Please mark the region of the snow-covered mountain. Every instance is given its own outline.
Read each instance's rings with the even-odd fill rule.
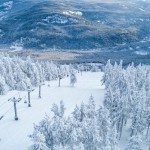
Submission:
[[[150,50],[149,46],[150,42],[150,32],[149,28],[150,24],[150,1],[133,0],[128,2],[124,0],[109,0],[105,1],[99,0],[95,0],[91,1],[85,0],[76,1],[72,0],[31,0],[0,0],[0,47],[11,47],[15,45],[19,45],[25,48],[36,49],[46,49],[55,47],[57,49],[85,49],[83,50],[100,48],[104,50],[102,51],[110,50],[111,52],[118,51],[123,53],[127,51],[131,54],[132,51],[134,56],[136,51],[148,51]]]

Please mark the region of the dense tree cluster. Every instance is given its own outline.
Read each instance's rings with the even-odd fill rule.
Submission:
[[[150,124],[150,66],[144,65],[140,65],[136,66],[135,67],[133,63],[126,68],[123,68],[122,63],[118,64],[116,63],[113,65],[108,61],[105,68],[105,72],[103,80],[103,84],[104,83],[106,88],[106,92],[104,104],[104,107],[108,109],[110,114],[110,118],[119,135],[119,138],[121,138],[123,129],[124,129],[127,123],[130,129],[130,137],[127,149],[125,150],[141,150],[140,145],[141,143],[139,139],[143,140],[145,137],[150,147],[150,130],[149,132]]]
[[[41,82],[55,80],[59,79],[59,85],[60,87],[60,82],[62,78],[70,76],[70,83],[72,86],[77,82],[76,75],[77,72],[87,71],[99,71],[98,66],[100,65],[98,64],[84,64],[64,65],[56,64],[52,62],[48,61],[41,61],[33,60],[28,56],[27,58],[23,58],[16,56],[11,56],[7,53],[0,53],[0,95],[6,94],[8,91],[15,90],[26,90],[28,86],[29,87],[34,87],[38,86]]]
[[[54,114],[52,118],[48,116],[47,116],[41,121],[39,125],[35,125],[34,129],[34,133],[30,136],[34,143],[31,149],[34,150],[88,150],[118,150],[117,135],[115,128],[113,128],[112,124],[109,118],[109,114],[107,110],[101,107],[97,110],[96,111],[95,104],[93,97],[91,96],[87,105],[83,103],[82,102],[81,106],[76,106],[73,112],[69,117],[64,117],[65,108],[64,104],[61,100],[60,105],[61,106],[54,104],[51,110]]]
[[[40,83],[41,82],[47,81],[54,80],[58,78],[58,76],[62,76],[60,77],[63,78],[69,74],[69,70],[67,66],[65,65],[57,65],[52,62],[46,61],[34,61],[29,57],[28,57],[24,59],[21,58],[16,56],[11,56],[11,57],[7,54],[1,54],[0,59],[0,95],[4,94],[8,91],[13,90],[26,90],[28,86],[38,86]]]
[[[144,65],[139,65],[135,67],[133,63],[127,67],[123,69],[122,62],[113,64],[113,65],[108,61],[104,70],[103,83],[106,89],[104,102],[104,106],[97,110],[94,102],[93,97],[90,97],[89,102],[86,106],[83,102],[80,107],[76,106],[72,114],[68,117],[64,117],[65,108],[63,102],[60,103],[60,106],[54,104],[52,108],[54,115],[51,119],[48,115],[47,117],[40,122],[40,124],[34,127],[34,133],[30,137],[32,138],[34,145],[30,148],[33,150],[79,150],[77,149],[86,150],[119,150],[118,145],[119,141],[121,138],[124,130],[129,129],[129,136],[127,145],[125,150],[142,150],[142,144],[146,144],[146,142],[150,149],[150,130],[149,132],[150,124],[150,66]],[[79,69],[83,70],[82,67]]]

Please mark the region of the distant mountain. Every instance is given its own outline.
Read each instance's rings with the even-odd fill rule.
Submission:
[[[147,0],[140,1],[136,0],[127,1],[123,0],[106,0],[105,2],[101,0],[59,0],[2,0],[0,2],[0,44],[1,48],[6,47],[11,47],[16,45],[28,49],[47,49],[51,48],[62,49],[83,49],[83,50],[104,48],[105,50],[118,51],[134,51],[136,54],[147,54],[150,49],[150,2]],[[142,53],[136,53],[137,51],[142,51]]]

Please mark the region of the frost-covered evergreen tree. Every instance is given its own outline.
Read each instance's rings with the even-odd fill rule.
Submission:
[[[0,95],[1,95],[5,94],[8,90],[8,87],[5,81],[4,77],[0,76]]]
[[[112,65],[109,60],[104,70],[103,83],[105,84],[106,92],[105,96],[104,105],[109,111],[111,120],[112,120],[113,126],[117,128],[116,129],[118,134],[118,138],[121,139],[122,132],[128,121],[128,125],[131,132],[130,136],[134,139],[138,134],[143,140],[146,135],[145,133],[148,133],[150,124],[149,120],[150,100],[149,98],[150,94],[150,85],[149,87],[150,79],[149,77],[150,73],[150,66],[146,65],[141,65],[135,66],[134,63],[131,64],[125,68],[123,68],[122,64],[122,60],[119,64],[115,63]]]
[[[69,117],[65,117],[64,114],[65,108],[63,102],[61,101],[59,106],[56,104],[53,105],[51,110],[54,114],[52,118],[50,120],[50,117],[46,116],[44,120],[42,120],[40,124],[37,126],[35,126],[33,134],[30,136],[33,141],[33,146],[30,148],[34,150],[38,147],[46,147],[45,149],[49,148],[51,150],[61,150],[59,149],[68,150],[75,150],[79,149],[84,150],[118,150],[117,135],[114,128],[111,123],[110,120],[107,110],[101,107],[98,111],[96,109],[94,99],[93,97],[90,97],[89,102],[86,106],[83,102],[80,107],[76,106],[73,112]]]
[[[134,136],[130,138],[128,142],[127,148],[124,150],[142,150],[141,145],[141,140],[139,136]]]
[[[96,64],[92,64],[91,68],[92,66],[91,71],[94,72],[98,72],[99,70],[97,65]]]
[[[77,82],[77,78],[75,73],[71,73],[70,76],[70,85],[73,86],[75,86],[73,85]]]
[[[3,81],[1,81],[1,88],[2,90],[0,94],[5,94],[7,91],[12,90],[26,90],[28,86],[33,86],[33,87],[37,86],[42,82],[46,81],[55,80],[60,76],[62,77],[60,78],[66,77],[68,73],[68,69],[69,67],[65,65],[59,65],[59,70],[57,66],[57,65],[52,62],[44,61],[36,61],[31,59],[29,55],[28,57],[23,59],[17,56],[10,56],[6,53],[0,53],[1,58],[0,59],[0,74]]]

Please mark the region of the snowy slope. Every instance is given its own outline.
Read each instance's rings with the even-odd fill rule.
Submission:
[[[0,150],[27,150],[30,145],[32,144],[29,138],[28,137],[29,134],[32,134],[33,130],[33,124],[38,122],[41,121],[45,114],[46,113],[50,113],[50,109],[52,104],[55,103],[59,103],[61,99],[62,100],[63,100],[67,109],[66,111],[66,115],[72,112],[76,104],[81,104],[82,101],[86,103],[91,95],[91,93],[94,97],[97,106],[102,104],[104,97],[104,88],[101,84],[101,80],[103,73],[95,73],[87,72],[82,75],[78,73],[77,80],[78,78],[78,82],[74,87],[70,87],[69,85],[70,79],[68,78],[62,80],[61,83],[61,87],[58,87],[58,81],[52,81],[50,87],[48,87],[48,83],[42,87],[42,99],[38,99],[38,88],[36,88],[34,92],[31,95],[31,103],[32,107],[30,108],[27,107],[27,104],[24,104],[24,101],[27,97],[27,92],[21,92],[13,91],[4,96],[0,96],[0,116],[6,113],[4,118],[0,121],[0,139],[1,137],[0,146]],[[19,121],[14,121],[14,117],[13,104],[14,103],[6,101],[10,98],[14,96],[19,97],[19,95],[24,98],[23,99],[18,105],[17,104]]]

